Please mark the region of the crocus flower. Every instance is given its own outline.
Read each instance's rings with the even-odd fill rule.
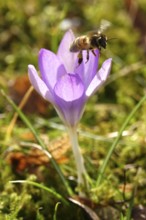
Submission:
[[[78,123],[82,116],[84,109],[84,107],[89,97],[95,93],[104,82],[110,73],[112,59],[108,59],[103,63],[101,68],[98,70],[99,51],[95,49],[96,56],[90,52],[90,57],[88,62],[86,62],[86,51],[83,51],[83,62],[78,66],[78,53],[73,53],[69,51],[69,47],[75,38],[71,30],[68,30],[65,34],[59,46],[57,54],[45,49],[40,49],[38,61],[41,76],[40,78],[33,64],[28,66],[29,78],[33,86],[38,93],[45,99],[52,103],[58,114],[61,119],[69,130],[70,136],[72,141],[73,149],[77,165],[77,170],[80,169],[78,172],[78,179],[79,183],[83,183],[83,176],[86,172],[84,167],[83,160],[79,150],[78,145],[76,134],[76,128]]]

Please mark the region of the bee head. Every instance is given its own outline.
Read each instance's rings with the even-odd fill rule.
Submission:
[[[101,35],[98,39],[98,42],[101,48],[102,46],[105,50],[107,43],[107,37],[105,35]]]
[[[103,48],[105,49],[107,44],[107,37],[104,35],[100,34],[100,36],[95,36],[92,38],[91,45],[92,43],[93,47],[96,47],[100,49]]]

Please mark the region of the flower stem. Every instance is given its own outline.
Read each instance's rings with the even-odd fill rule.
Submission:
[[[86,180],[87,174],[84,164],[84,161],[81,153],[79,148],[78,141],[77,132],[77,128],[75,127],[69,127],[68,129],[71,142],[72,146],[72,148],[76,164],[77,169],[78,185],[78,186],[82,188],[86,188],[87,186]]]

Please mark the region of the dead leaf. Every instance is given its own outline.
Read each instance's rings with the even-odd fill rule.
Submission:
[[[26,93],[29,89],[31,85],[29,79],[28,80],[28,75],[25,74],[18,77],[14,80],[13,80],[9,83],[9,87],[10,95],[14,102],[18,105],[21,101]],[[23,111],[26,113],[37,113],[44,114],[42,115],[48,114],[48,110],[49,102],[48,102],[41,97],[34,89],[33,91],[25,104],[23,108]]]
[[[20,173],[27,169],[27,170],[31,170],[31,168],[37,167],[41,165],[48,165],[49,163],[49,159],[41,150],[34,148],[29,149],[29,151],[27,147],[27,151],[23,152],[21,151],[25,149],[14,151],[9,151],[6,156],[6,159],[8,162],[16,172]],[[64,163],[68,161],[68,159],[65,155],[70,147],[70,142],[68,136],[64,135],[64,136],[53,141],[49,143],[48,149],[49,151],[57,162],[58,163]]]
[[[83,197],[82,202],[78,200],[73,198],[69,198],[70,201],[80,207],[89,215],[92,220],[100,220],[100,219],[97,215],[95,211],[91,210],[93,209],[83,203],[83,199],[84,199]]]

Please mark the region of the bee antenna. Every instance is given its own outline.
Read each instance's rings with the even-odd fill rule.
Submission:
[[[107,41],[114,40],[118,38],[110,38],[108,39],[107,40]]]

